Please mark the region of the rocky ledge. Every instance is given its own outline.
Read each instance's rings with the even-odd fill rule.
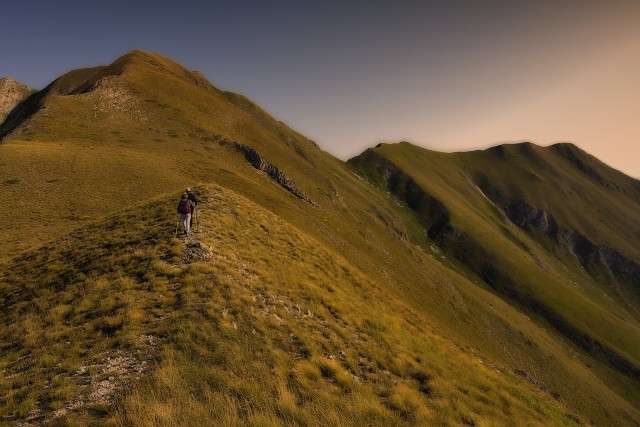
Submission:
[[[297,197],[312,205],[316,204],[286,175],[282,171],[259,155],[256,150],[246,145],[234,141],[234,145],[237,150],[243,153],[247,161],[256,169],[264,173],[285,189]]]

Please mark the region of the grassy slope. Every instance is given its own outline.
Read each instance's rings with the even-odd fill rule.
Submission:
[[[277,165],[287,164],[286,172],[314,196],[323,195],[329,192],[313,163],[324,162],[326,156],[313,144],[286,126],[274,120],[241,96],[221,92],[175,63],[158,55],[135,51],[108,66],[70,72],[47,87],[40,110],[3,142],[0,170],[5,178],[0,184],[2,198],[0,209],[27,212],[24,216],[0,224],[0,235],[15,248],[26,248],[72,229],[80,222],[120,209],[119,204],[144,199],[211,178],[236,180],[251,168],[238,172],[241,157],[223,143],[234,139],[268,154],[268,160]],[[107,77],[97,88],[85,93],[101,77]],[[8,251],[7,245],[2,245],[0,256]],[[26,235],[21,231],[26,228],[32,231]]]
[[[243,97],[215,90],[176,64],[159,56],[135,51],[112,66],[64,79],[64,93],[75,93],[94,72],[121,72],[120,81],[102,91],[51,97],[45,101],[46,107],[0,147],[5,155],[0,166],[11,178],[0,184],[2,210],[14,205],[31,214],[14,222],[2,221],[3,242],[11,251],[45,242],[112,212],[139,205],[140,201],[201,182],[215,182],[248,198],[315,240],[308,257],[321,250],[336,254],[381,288],[372,294],[396,301],[399,313],[409,309],[420,318],[419,327],[430,325],[435,337],[444,337],[455,344],[454,358],[480,357],[512,379],[513,371],[577,411],[582,419],[604,424],[629,423],[640,418],[636,410],[605,386],[588,367],[589,359],[575,358],[575,351],[490,292],[452,271],[437,249],[423,246],[422,226],[408,209],[352,173],[343,163],[319,150],[313,143],[269,117]],[[248,144],[287,173],[318,206],[313,207],[295,198],[246,164],[242,156],[229,147],[228,139]],[[70,269],[97,244],[119,230],[102,222],[89,228],[101,238],[79,248],[65,268]],[[144,215],[156,216],[154,208],[139,208],[140,220],[122,225],[137,233],[129,244],[145,240]],[[486,373],[462,362],[454,371],[466,379]],[[464,411],[451,407],[443,411],[443,419],[458,422]],[[173,253],[178,250],[172,243],[155,243],[154,254]],[[136,269],[150,265],[138,256],[128,257],[126,248],[122,256]],[[133,284],[118,285],[117,276],[107,274],[101,286],[115,285],[129,291]],[[393,349],[401,345],[403,334],[385,332]],[[485,407],[472,412],[479,423],[493,412]],[[138,323],[153,319],[143,306],[137,308]],[[195,399],[181,403],[195,412],[205,409]],[[133,340],[139,330],[128,324],[120,329]],[[129,402],[124,417],[135,417],[135,399]],[[174,350],[167,350],[166,360],[185,360]],[[70,358],[90,364],[89,356],[70,353]],[[362,306],[377,314],[376,297]],[[148,403],[153,388],[136,390]],[[273,402],[258,411],[273,417]],[[167,408],[169,397],[158,396],[158,404]],[[259,263],[263,248],[253,253],[252,262]],[[220,399],[238,396],[226,388]],[[69,285],[83,280],[72,275],[66,279]],[[153,292],[146,297],[151,301],[166,293]],[[49,344],[61,350],[63,337]],[[34,260],[24,260],[24,269],[32,268]],[[161,385],[155,373],[149,384]],[[242,235],[241,247],[252,246]],[[173,384],[174,392],[189,386]],[[397,321],[385,316],[385,323],[392,325]],[[29,402],[20,411],[28,414]],[[234,223],[240,233],[243,222]],[[102,372],[97,359],[94,370]],[[12,259],[6,250],[4,260]],[[571,421],[561,417],[556,422]],[[444,356],[429,355],[435,360]]]
[[[6,421],[25,417],[34,422],[57,411],[57,423],[83,423],[99,419],[114,425],[203,425],[237,424],[271,425],[338,425],[368,423],[383,425],[451,423],[575,423],[566,410],[518,376],[492,369],[435,333],[424,317],[313,238],[233,192],[210,186],[204,192],[197,246],[174,239],[171,224],[173,200],[166,197],[79,230],[55,244],[16,259],[2,276],[3,328],[2,415]],[[110,412],[108,404],[133,380],[148,371],[152,372]],[[100,400],[95,393],[101,386],[107,390]],[[113,368],[108,360],[128,361]]]
[[[501,269],[513,285],[507,288],[496,286],[499,291],[528,310],[532,309],[531,301],[542,304],[554,313],[554,320],[560,318],[612,348],[637,365],[640,345],[640,324],[635,315],[637,306],[623,302],[613,289],[596,282],[574,261],[567,267],[537,241],[507,220],[499,209],[475,186],[469,177],[480,171],[490,177],[503,193],[530,199],[534,204],[550,209],[562,224],[572,224],[596,241],[626,249],[633,257],[637,251],[633,246],[634,234],[638,230],[633,223],[639,205],[623,193],[609,191],[577,174],[570,164],[549,151],[535,147],[518,146],[506,147],[508,158],[496,158],[494,149],[485,152],[450,154],[432,152],[407,144],[390,145],[371,150],[371,157],[379,160],[362,162],[359,167],[380,185],[384,185],[377,173],[367,169],[376,162],[389,161],[411,176],[424,190],[445,204],[451,213],[451,222],[454,227],[465,232]],[[521,153],[530,149],[540,151],[538,162],[542,161],[557,165],[552,174],[533,165]],[[638,398],[638,387],[630,380],[623,380],[622,392]],[[572,190],[570,195],[561,194],[555,182],[561,182]],[[611,206],[624,207],[618,211],[612,209],[607,217],[592,211],[605,210]],[[605,369],[601,376],[614,376],[615,384],[620,377]],[[593,228],[593,217],[599,218],[602,223],[598,229]],[[530,171],[539,174],[532,180]],[[533,312],[541,312],[534,307]]]
[[[457,153],[466,169],[480,171],[499,186],[505,196],[526,198],[531,204],[552,211],[560,224],[570,225],[580,233],[601,244],[619,249],[633,258],[640,259],[640,249],[632,243],[640,239],[640,182],[612,169],[571,144],[560,144],[550,147],[540,147],[533,144],[516,144],[503,146],[479,152]],[[592,170],[593,174],[585,172],[586,167]]]

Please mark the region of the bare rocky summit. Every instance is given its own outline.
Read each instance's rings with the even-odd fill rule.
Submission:
[[[4,122],[4,121],[13,108],[33,92],[33,89],[9,77],[0,78],[0,123]]]

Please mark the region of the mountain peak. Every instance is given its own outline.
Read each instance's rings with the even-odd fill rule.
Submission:
[[[169,76],[186,80],[199,86],[209,88],[213,86],[199,73],[193,72],[176,62],[159,54],[142,50],[134,50],[123,55],[108,65],[70,71],[53,82],[45,91],[61,95],[68,95],[85,93],[91,91],[104,79],[110,77],[138,75],[139,80],[147,81],[152,80],[157,76]]]
[[[594,158],[585,151],[573,143],[565,142],[554,144],[548,147],[550,150],[573,163],[580,169],[584,171],[588,168],[587,165],[591,165],[596,159]]]
[[[180,67],[177,63],[159,54],[143,50],[133,50],[123,55],[114,61],[110,66],[122,65],[126,66],[137,65],[151,65],[160,68],[166,68],[169,64]]]
[[[550,149],[556,152],[567,156],[586,155],[587,153],[579,147],[573,143],[569,142],[560,142],[549,146]]]
[[[135,68],[144,69],[154,72],[168,73],[180,78],[186,79],[202,87],[209,88],[213,87],[209,81],[200,72],[189,70],[182,65],[160,54],[139,49],[128,52],[106,67],[104,73],[121,74],[126,70]]]
[[[0,88],[4,86],[5,85],[15,85],[15,84],[24,86],[23,84],[10,77],[6,76],[1,78],[0,79]]]
[[[145,85],[149,84],[161,87],[175,87],[175,83],[194,85],[207,90],[216,90],[201,73],[189,70],[175,61],[156,53],[142,50],[133,50],[120,57],[108,65],[73,70],[59,77],[36,95],[27,105],[23,105],[19,110],[10,115],[12,111],[26,96],[20,97],[16,95],[8,96],[8,100],[4,101],[6,91],[0,85],[0,140],[16,129],[30,117],[36,114],[52,99],[58,96],[72,96],[86,94],[102,88],[102,104],[119,109],[130,109],[132,104],[123,100],[133,100],[133,95],[127,92],[126,86],[135,82]],[[25,87],[20,93],[31,94],[31,89]],[[12,85],[13,79],[7,79],[4,85]]]
[[[127,58],[132,59],[139,58],[146,58],[161,57],[166,58],[161,55],[157,53],[141,49],[135,49],[133,50],[128,52],[121,56],[120,59],[124,59]]]

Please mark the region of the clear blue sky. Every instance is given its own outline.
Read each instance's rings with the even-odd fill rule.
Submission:
[[[434,149],[446,151],[475,149],[506,142],[528,140],[543,145],[570,140],[614,167],[640,178],[640,2],[576,0],[402,1],[174,1],[27,1],[4,2],[0,10],[0,76],[9,76],[38,89],[70,69],[106,64],[134,48],[155,51],[203,73],[215,86],[244,94],[295,129],[315,140],[323,149],[345,159],[379,142],[405,140]]]

